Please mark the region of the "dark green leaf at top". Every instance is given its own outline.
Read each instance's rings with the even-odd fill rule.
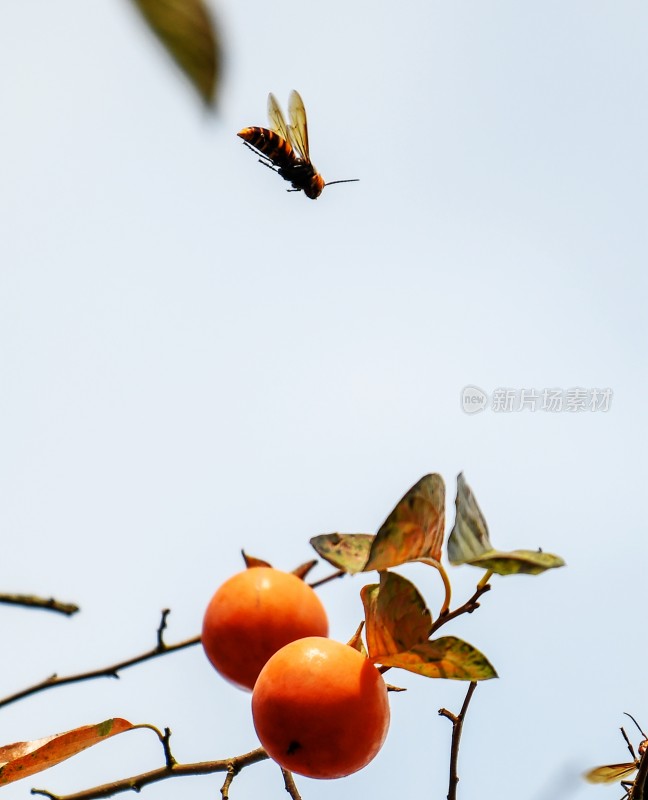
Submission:
[[[474,496],[461,473],[457,480],[456,514],[455,523],[448,540],[448,557],[450,562],[455,565],[467,563],[501,575],[516,574],[539,574],[549,569],[563,566],[565,562],[559,556],[539,550],[535,551],[526,550],[498,551],[492,547],[487,524]]]
[[[189,79],[207,106],[213,104],[219,78],[221,57],[218,36],[207,6],[202,0],[133,0],[150,28],[161,41],[170,55]]]

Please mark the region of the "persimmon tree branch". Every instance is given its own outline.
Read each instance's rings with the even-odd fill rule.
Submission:
[[[55,673],[42,681],[8,696],[0,699],[0,708],[27,697],[54,687],[103,677],[120,678],[119,673],[123,670],[154,658],[198,644],[201,640],[199,636],[169,645],[164,640],[164,631],[166,627],[166,621],[170,612],[169,608],[162,611],[161,621],[157,631],[157,643],[155,647],[140,655],[97,669],[64,676],[59,676]]]
[[[477,682],[471,682],[462,706],[460,713],[456,715],[444,708],[439,709],[439,715],[444,716],[452,722],[453,728],[451,744],[451,751],[449,785],[447,799],[456,800],[457,785],[459,781],[458,772],[458,759],[460,740],[464,721],[471,698],[477,686]]]
[[[336,570],[336,571],[318,580],[309,583],[310,588],[316,588],[329,582],[336,579],[344,577],[347,573],[343,570]]]
[[[67,616],[71,616],[80,610],[78,605],[59,601],[53,598],[45,598],[29,594],[0,593],[0,603],[53,611]]]
[[[268,755],[263,748],[258,748],[245,754],[227,759],[212,761],[183,764],[177,763],[168,750],[165,756],[167,763],[163,767],[138,775],[104,784],[99,786],[69,795],[58,795],[43,789],[32,789],[30,793],[42,795],[52,800],[92,800],[109,797],[121,793],[129,791],[139,792],[144,786],[173,777],[214,774],[220,772],[226,772],[227,776],[221,790],[223,798],[227,800],[229,787],[233,779],[243,768],[267,759]],[[168,748],[168,728],[165,733]]]
[[[480,606],[479,599],[484,593],[488,592],[491,588],[490,584],[486,583],[482,585],[480,581],[474,593],[465,603],[454,610],[441,615],[436,619],[432,626],[432,633],[436,632],[437,630],[451,620],[465,613],[471,614]]]
[[[286,790],[292,799],[293,800],[302,800],[299,792],[296,785],[292,772],[289,771],[281,767],[281,771],[284,779],[284,785]]]

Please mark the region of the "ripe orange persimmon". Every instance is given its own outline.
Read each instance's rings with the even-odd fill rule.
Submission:
[[[216,591],[205,612],[202,633],[202,644],[208,658],[217,671],[227,679],[242,688],[251,690],[264,664],[278,650],[290,642],[306,636],[328,636],[328,620],[324,607],[312,588],[297,576],[268,567],[252,567],[231,577]]]
[[[261,743],[271,757],[283,768],[311,778],[340,778],[362,769],[378,754],[387,734],[390,717],[386,685],[377,668],[354,648],[336,641],[319,637],[308,637],[288,644],[272,656],[261,671],[254,688],[252,699],[252,709],[254,724]]]

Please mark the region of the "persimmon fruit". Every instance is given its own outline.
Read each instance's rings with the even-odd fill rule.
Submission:
[[[222,584],[209,603],[204,616],[201,640],[208,659],[221,675],[241,688],[251,690],[263,666],[274,653],[290,642],[308,636],[328,636],[328,620],[325,609],[313,589],[301,579],[292,574],[269,567],[255,566],[236,574]]]
[[[259,674],[252,696],[252,711],[255,728],[261,743],[272,759],[285,769],[312,778],[327,779],[344,777],[365,767],[381,749],[388,731],[390,716],[386,684],[377,668],[355,648],[327,638],[307,637],[288,644],[270,658]]]

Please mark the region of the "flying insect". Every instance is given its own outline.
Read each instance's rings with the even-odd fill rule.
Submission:
[[[594,783],[610,783],[619,781],[625,792],[624,799],[629,797],[634,784],[633,780],[626,779],[640,768],[642,759],[648,748],[648,738],[632,715],[626,713],[634,722],[644,738],[639,745],[637,755],[623,727],[621,727],[621,732],[625,740],[633,760],[629,762],[599,766],[588,771],[584,776],[587,781]]]
[[[271,128],[247,127],[237,133],[247,146],[260,156],[259,161],[277,173],[293,186],[287,191],[303,191],[310,199],[316,199],[326,186],[338,183],[354,182],[360,179],[350,179],[325,182],[312,163],[310,157],[307,121],[303,100],[297,91],[293,90],[290,95],[288,108],[289,124],[287,124],[280,107],[274,95],[270,93],[268,97],[268,115]]]

